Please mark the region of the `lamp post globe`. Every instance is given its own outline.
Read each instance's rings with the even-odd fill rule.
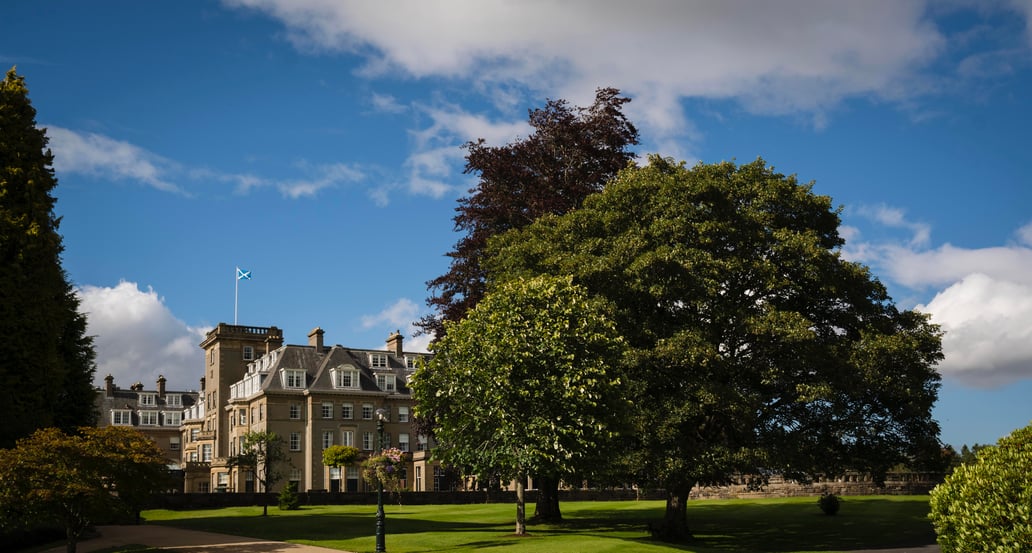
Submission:
[[[376,539],[375,553],[386,553],[385,542],[385,519],[383,495],[384,489],[383,482],[378,479],[377,490]],[[382,455],[384,447],[384,423],[387,417],[388,410],[380,408],[375,411],[377,423],[378,448]]]

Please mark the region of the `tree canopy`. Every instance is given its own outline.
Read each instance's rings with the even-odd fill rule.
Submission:
[[[582,471],[598,450],[606,451],[625,412],[625,393],[618,364],[622,354],[622,343],[601,301],[588,299],[585,291],[564,278],[542,276],[510,281],[489,292],[465,318],[457,323],[447,322],[445,336],[433,344],[434,357],[413,375],[411,386],[417,414],[431,413],[437,424],[435,458],[467,470],[469,474],[496,474],[504,480],[515,480],[517,488],[517,535],[526,532],[522,491],[528,475],[538,473],[566,475]]]
[[[595,102],[589,107],[572,107],[564,100],[549,100],[545,107],[529,111],[529,124],[534,129],[530,136],[502,146],[489,146],[483,138],[466,144],[466,174],[479,174],[479,185],[460,201],[454,218],[455,230],[464,234],[449,254],[451,262],[448,272],[428,282],[432,294],[426,303],[436,311],[420,322],[422,330],[441,337],[443,321],[458,321],[483,297],[486,287],[481,261],[489,238],[506,230],[523,227],[545,214],[562,214],[578,207],[586,196],[599,190],[634,158],[628,148],[638,143],[638,131],[622,112],[623,105],[630,101],[613,88],[597,89]]]
[[[628,167],[602,191],[587,198],[582,208],[561,216],[547,217],[493,239],[485,265],[490,283],[544,274],[569,275],[592,294],[614,304],[616,328],[631,348],[628,365],[637,427],[629,461],[636,482],[669,490],[664,533],[671,538],[688,534],[684,504],[695,483],[724,482],[735,472],[763,475],[775,470],[796,478],[853,468],[879,475],[897,463],[940,451],[938,424],[930,417],[940,381],[934,366],[941,358],[940,330],[919,313],[897,310],[881,283],[864,266],[841,259],[839,218],[828,197],[813,194],[812,187],[776,172],[762,160],[739,166],[731,162],[687,166],[653,156],[646,167]]]
[[[0,529],[43,523],[58,523],[66,529],[68,553],[74,553],[78,539],[89,526],[96,522],[108,522],[137,514],[144,501],[150,494],[166,490],[171,483],[164,456],[157,444],[132,428],[110,426],[102,428],[81,428],[79,434],[67,434],[55,428],[42,429],[18,441],[16,447],[0,451]]]
[[[281,464],[289,459],[283,449],[282,439],[272,431],[249,431],[240,436],[239,453],[227,459],[227,465],[251,471],[258,487],[256,491],[260,493],[262,498],[263,516],[268,516],[268,502],[267,495],[271,487],[275,485],[283,476]]]
[[[0,83],[0,334],[5,337],[0,343],[0,406],[0,448],[12,447],[17,439],[31,434],[35,429],[54,426],[70,431],[81,425],[95,424],[93,379],[95,354],[91,337],[86,335],[86,318],[78,312],[79,301],[61,266],[62,238],[58,232],[60,220],[54,213],[55,198],[51,194],[57,184],[45,131],[37,127],[24,78],[11,69]]]

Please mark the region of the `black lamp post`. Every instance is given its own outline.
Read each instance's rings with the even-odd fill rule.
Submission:
[[[386,553],[385,542],[385,519],[383,495],[384,489],[382,481],[378,477],[377,511],[376,518],[376,540],[375,553]],[[378,446],[381,454],[384,448],[384,422],[387,416],[387,409],[380,408],[375,411],[377,419]]]

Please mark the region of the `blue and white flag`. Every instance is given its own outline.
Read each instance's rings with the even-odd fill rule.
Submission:
[[[251,280],[251,271],[247,270],[243,270],[238,267],[236,268],[237,280]]]

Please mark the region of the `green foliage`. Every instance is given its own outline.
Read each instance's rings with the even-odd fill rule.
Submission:
[[[249,470],[253,473],[261,492],[266,492],[284,477],[281,465],[288,459],[283,447],[283,442],[273,431],[248,431],[240,437],[239,454],[227,458],[227,466]],[[263,503],[263,514],[267,514],[267,504],[265,500],[265,493],[262,493]]]
[[[938,536],[938,541],[944,553],[959,553],[973,551],[997,552],[1001,553],[1027,551],[1032,541],[1032,425],[1015,431],[999,441],[997,446],[981,446],[976,462],[962,464],[931,492],[931,518]]]
[[[322,461],[323,465],[331,467],[345,467],[350,465],[357,461],[360,451],[356,448],[352,446],[336,445],[332,445],[322,451]]]
[[[80,425],[91,425],[95,423],[93,378],[95,353],[92,338],[86,335],[86,317],[78,312],[79,301],[60,264],[62,238],[58,232],[60,220],[54,213],[55,199],[51,194],[57,183],[52,167],[53,158],[47,147],[48,140],[44,130],[37,127],[24,78],[11,69],[0,83],[0,333],[4,338],[0,343],[0,379],[4,384],[0,391],[0,448],[11,448],[18,438],[29,436],[36,428],[55,427],[71,432]]]
[[[41,429],[30,436],[19,440],[15,448],[0,450],[0,531],[46,522],[63,525],[70,543],[74,543],[92,523],[134,517],[149,494],[166,490],[170,482],[164,455],[155,443],[132,428],[118,427],[99,428],[81,428],[79,434],[69,435],[55,428]]]
[[[779,469],[792,478],[853,468],[879,475],[897,463],[939,455],[938,426],[931,416],[940,381],[934,366],[942,358],[940,332],[923,314],[896,310],[884,288],[866,267],[841,259],[838,215],[828,197],[813,194],[812,186],[776,172],[762,160],[739,166],[729,162],[691,167],[653,156],[646,167],[628,167],[602,191],[587,198],[581,208],[558,217],[547,217],[492,239],[485,264],[489,281],[500,282],[543,274],[572,275],[574,282],[613,305],[618,332],[632,349],[627,361],[636,431],[630,454],[622,460],[630,481],[671,491],[672,520],[666,527],[688,529],[680,520],[689,491],[696,482],[720,483],[736,472],[752,474]]]
[[[366,459],[362,465],[362,476],[370,487],[375,488],[382,485],[385,490],[395,494],[403,491],[402,481],[405,477],[404,471],[407,463],[411,458],[409,454],[403,452],[396,448],[388,448]]]
[[[293,481],[289,482],[283,487],[278,496],[278,506],[280,510],[296,510],[300,508],[300,498],[297,492],[297,483]]]
[[[830,516],[837,514],[840,509],[840,500],[835,494],[825,493],[818,498],[818,505],[823,513]]]
[[[417,403],[416,414],[436,420],[434,456],[446,463],[467,469],[470,474],[496,474],[504,481],[525,479],[528,474],[543,473],[564,475],[584,471],[613,445],[616,431],[622,428],[626,394],[619,369],[623,346],[601,302],[589,299],[582,288],[572,285],[569,278],[539,277],[508,282],[490,291],[462,322],[446,324],[446,335],[432,346],[436,356],[414,374],[410,385]]]

